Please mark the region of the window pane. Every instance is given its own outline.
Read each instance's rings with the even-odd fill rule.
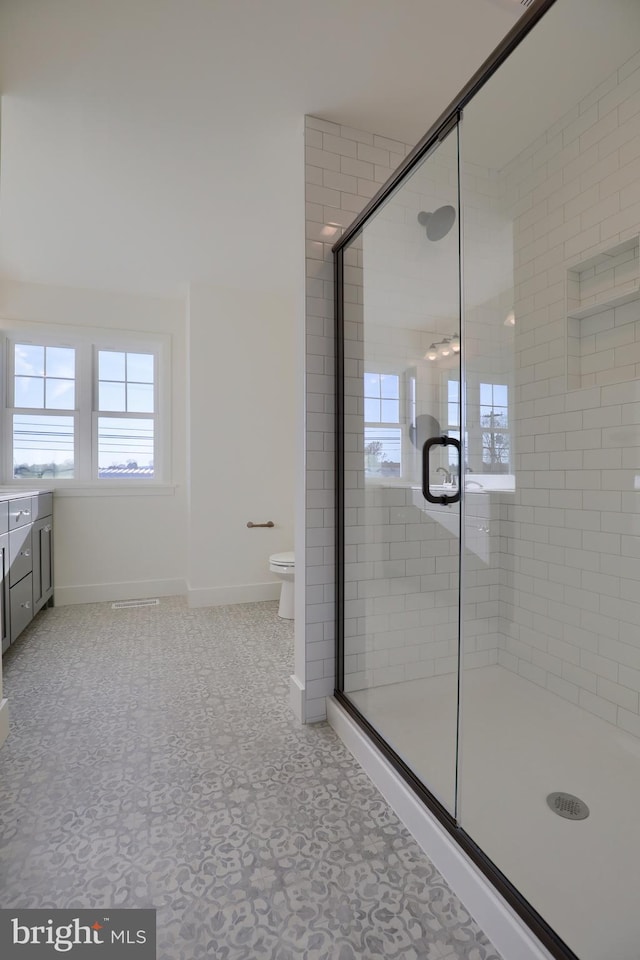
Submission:
[[[448,456],[448,463],[452,473],[454,476],[458,476],[459,460],[459,452],[452,446],[447,446]],[[449,437],[460,440],[460,430],[448,430],[447,432]]]
[[[154,354],[127,353],[126,358],[126,370],[127,380],[150,384],[154,383]]]
[[[507,408],[494,407],[492,412],[493,414],[493,425],[497,427],[506,427],[508,422],[508,413]]]
[[[505,465],[509,463],[509,434],[497,432],[483,433],[482,437],[483,449],[483,463],[493,465]]]
[[[125,387],[125,383],[116,383],[104,381],[100,381],[99,386],[99,409],[105,411],[110,411],[125,412],[126,408]]]
[[[365,428],[364,435],[365,477],[401,477],[401,442],[402,434],[400,429],[376,428]]]
[[[491,406],[493,402],[493,389],[491,384],[480,383],[480,403],[483,405],[487,405]]]
[[[51,347],[46,347],[46,373],[47,377],[53,377],[75,379],[75,351],[73,348]]]
[[[13,478],[41,478],[45,477],[70,478],[74,477],[74,418],[65,416],[29,415],[16,414],[13,418]]]
[[[46,384],[45,407],[49,409],[74,409],[75,403],[75,381],[51,378],[47,377]]]
[[[381,400],[381,422],[391,422],[395,423],[399,422],[399,400]]]
[[[121,352],[99,350],[99,379],[118,381],[125,381],[125,354]]]
[[[380,397],[380,376],[377,374],[365,373],[364,378],[364,393],[365,397]]]
[[[42,376],[44,375],[44,347],[25,344],[15,344],[15,374]]]
[[[154,389],[152,384],[142,383],[127,383],[127,412],[154,412]]]
[[[456,380],[448,380],[448,400],[451,401],[458,402],[459,398],[459,382]]]
[[[448,425],[454,427],[459,426],[459,404],[456,402],[448,402]]]
[[[15,376],[15,386],[14,407],[23,407],[40,408],[44,407],[44,379],[39,377],[29,377]]]
[[[382,398],[399,400],[399,377],[395,375],[388,375],[384,374],[380,376],[381,392]]]
[[[494,405],[503,407],[508,405],[507,395],[508,393],[508,389],[507,385],[493,384],[493,401]]]
[[[481,426],[487,428],[493,429],[498,428],[506,428],[507,424],[507,410],[499,408],[481,408]]]
[[[365,421],[370,422],[380,422],[380,401],[378,400],[365,398],[364,405],[365,403]]]
[[[137,478],[150,479],[154,477],[154,422],[150,419],[98,417],[98,474],[100,478]]]

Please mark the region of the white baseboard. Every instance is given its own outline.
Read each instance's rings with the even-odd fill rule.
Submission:
[[[289,679],[289,692],[290,704],[292,711],[301,724],[305,722],[305,709],[304,702],[305,690],[304,686],[300,681],[297,676],[291,675]]]
[[[475,919],[505,960],[552,960],[551,955],[542,945],[444,828],[399,776],[391,765],[339,703],[333,698],[327,698],[328,721],[412,835]]]
[[[170,579],[168,580],[152,580],[80,585],[76,586],[56,586],[54,590],[54,598],[56,606],[109,601],[120,601],[125,600],[184,595],[186,591],[185,581],[180,579]]]
[[[281,581],[208,588],[189,588],[188,593],[188,607],[199,607],[225,605],[278,599],[280,594]]]
[[[184,579],[170,579],[91,584],[72,586],[56,586],[54,592],[55,604],[60,606],[96,602],[187,595],[189,607],[201,607],[279,599],[281,585],[280,581],[264,583],[197,589],[188,589]]]
[[[7,698],[0,700],[0,747],[4,743],[9,733],[9,711]]]

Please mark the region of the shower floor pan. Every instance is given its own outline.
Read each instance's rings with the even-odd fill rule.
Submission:
[[[637,960],[640,937],[638,894],[640,887],[640,740],[610,724],[501,667],[492,666],[466,671],[463,680],[459,817],[461,825],[582,960]],[[425,783],[447,797],[452,779],[451,751],[454,747],[450,717],[456,694],[456,676],[449,675],[394,684],[349,694],[351,699]],[[580,798],[590,808],[588,819],[574,821],[555,816],[545,800],[553,791],[564,791]]]

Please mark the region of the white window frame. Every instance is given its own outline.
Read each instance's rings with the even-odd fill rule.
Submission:
[[[400,475],[396,477],[392,476],[378,477],[365,474],[367,484],[379,484],[388,485],[405,481],[407,476],[407,450],[408,424],[406,420],[406,385],[403,378],[404,370],[394,365],[390,366],[371,360],[364,364],[364,373],[398,377],[399,393],[398,401],[399,405],[399,421],[385,421],[377,422],[364,420],[363,427],[363,439],[366,428],[381,429],[394,429],[400,431]],[[363,393],[363,417],[365,416],[364,412],[365,398]]]
[[[6,339],[6,361],[3,365],[7,371],[4,396],[4,409],[3,478],[3,484],[27,487],[47,486],[56,482],[54,478],[42,478],[42,482],[33,478],[13,478],[13,421],[14,415],[32,416],[41,413],[52,416],[66,416],[74,419],[73,439],[74,443],[74,457],[78,448],[79,432],[78,387],[78,353],[75,345],[62,338],[53,339],[22,336],[16,331],[16,335]],[[75,404],[73,408],[61,409],[25,407],[14,406],[15,372],[15,346],[18,342],[34,346],[71,348],[75,349],[74,392]],[[63,483],[73,482],[70,478],[66,478]]]
[[[29,324],[17,324],[5,327],[2,333],[2,366],[6,373],[5,389],[2,394],[4,432],[1,459],[3,486],[19,489],[52,489],[77,493],[158,492],[171,484],[171,421],[171,355],[169,335],[47,325],[45,332]],[[13,414],[36,414],[40,412],[60,416],[75,417],[74,442],[74,478],[13,478]],[[14,408],[14,369],[15,347],[17,342],[48,347],[56,346],[73,348],[76,352],[75,409],[71,410],[49,410],[41,408]],[[98,350],[154,354],[154,412],[135,414],[124,412],[98,410]],[[97,432],[99,416],[111,416],[120,419],[154,419],[154,478],[100,478],[98,474],[98,441]]]
[[[509,384],[480,380],[478,387],[478,411],[480,442],[480,461],[482,473],[489,475],[502,475],[512,472],[512,445],[513,441],[511,425],[512,421],[510,405],[511,401],[511,389]],[[503,427],[495,426],[484,426],[482,422],[482,407],[490,405],[481,403],[481,392],[482,386],[490,386],[492,399],[491,406],[492,414],[495,409],[494,402],[494,390],[496,386],[505,388],[507,392],[507,404],[498,407],[507,411],[507,425]],[[484,434],[494,435],[501,434],[507,437],[508,458],[506,462],[507,467],[506,471],[493,471],[485,470],[485,466],[492,464],[484,460]],[[495,461],[501,464],[505,461]]]

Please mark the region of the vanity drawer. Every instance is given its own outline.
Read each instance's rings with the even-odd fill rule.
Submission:
[[[31,519],[35,521],[37,519],[52,515],[53,507],[53,495],[50,493],[44,493],[32,498],[32,515]]]
[[[11,634],[12,642],[27,625],[31,620],[33,616],[32,587],[32,578],[30,574],[25,577],[14,587],[10,588],[11,628]]]
[[[9,531],[9,552],[10,566],[9,577],[10,587],[18,583],[26,574],[31,573],[33,560],[32,555],[32,531],[30,525]]]
[[[9,508],[9,531],[26,524],[30,524],[33,518],[32,513],[32,498],[11,499],[8,504]]]

